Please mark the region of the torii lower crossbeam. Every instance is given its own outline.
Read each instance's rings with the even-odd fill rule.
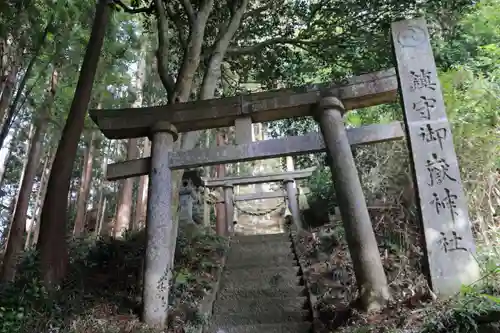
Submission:
[[[325,151],[325,145],[321,133],[310,133],[303,136],[293,136],[282,139],[260,141],[232,146],[223,146],[206,149],[202,148],[197,148],[186,151],[173,151],[169,153],[169,165],[171,169],[184,169],[203,166],[239,162],[258,160],[286,156],[321,152]],[[355,128],[347,129],[347,135],[351,146],[371,144],[381,142],[402,139],[405,134],[399,121],[388,124],[376,124]],[[111,181],[149,174],[150,169],[150,158],[141,158],[108,165],[106,178]]]

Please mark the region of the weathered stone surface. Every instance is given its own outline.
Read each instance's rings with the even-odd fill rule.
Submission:
[[[383,307],[390,297],[387,281],[383,268],[376,240],[356,166],[345,128],[343,117],[344,111],[341,101],[333,97],[327,97],[322,99],[318,108],[317,118],[328,150],[329,160],[333,183],[339,204],[347,242],[360,292],[361,301],[366,310],[373,310]]]
[[[475,247],[468,214],[467,202],[461,182],[459,168],[455,152],[451,130],[447,119],[444,101],[430,42],[428,29],[424,19],[398,21],[392,24],[392,35],[399,77],[401,84],[400,91],[404,107],[404,118],[409,135],[409,143],[411,154],[411,163],[415,175],[419,206],[423,226],[432,287],[440,296],[451,296],[458,292],[463,284],[469,284],[477,281],[480,275],[478,264],[474,257]]]
[[[255,253],[261,253],[273,255],[285,255],[290,253],[291,249],[291,242],[268,242],[266,243],[254,244],[250,243],[234,244],[229,255],[229,257],[245,255],[255,255]]]
[[[275,267],[296,264],[295,257],[292,253],[286,255],[278,255],[258,253],[257,254],[251,255],[251,254],[243,256],[228,258],[227,263],[233,268],[249,268],[257,266],[268,267]]]
[[[233,201],[237,202],[242,201],[249,201],[267,199],[278,198],[285,197],[286,193],[283,191],[278,191],[274,192],[268,192],[252,193],[240,195],[235,195]]]
[[[225,313],[213,315],[212,320],[213,326],[222,325],[229,325],[233,326],[237,325],[260,324],[291,322],[301,322],[309,319],[310,315],[309,310],[293,311],[287,311],[283,309],[271,312],[265,310],[255,309],[253,312],[227,315]]]
[[[214,311],[220,314],[225,313],[229,315],[231,314],[246,313],[255,311],[256,308],[260,311],[278,312],[281,310],[292,312],[293,311],[301,311],[305,309],[307,300],[307,297],[296,297],[294,298],[265,298],[243,299],[233,299],[217,302],[214,307]]]
[[[285,288],[273,288],[251,289],[232,289],[221,291],[218,295],[218,300],[234,299],[249,298],[255,299],[256,298],[277,298],[281,297],[283,298],[304,296],[304,286],[295,285],[293,286],[289,286]]]
[[[236,144],[240,144],[249,143],[253,141],[253,132],[252,121],[251,117],[242,117],[244,118],[239,118],[235,119],[234,126],[235,124],[235,142]]]
[[[297,275],[298,267],[294,267],[293,270],[275,269],[260,270],[256,269],[248,270],[248,273],[245,273],[245,270],[234,271],[229,274],[224,276],[222,284],[222,288],[225,290],[230,289],[242,289],[277,288],[299,285],[300,281],[300,277]],[[258,274],[260,271],[260,275],[252,275],[254,274]]]
[[[179,215],[179,221],[183,223],[194,223],[193,216],[193,208],[196,197],[193,188],[189,186],[181,188],[179,192],[179,204],[180,208]]]
[[[232,237],[231,242],[232,245],[238,244],[251,243],[268,243],[278,241],[291,242],[290,237],[288,234],[284,233],[275,233],[277,234],[256,235],[240,236],[236,236]]]
[[[347,109],[355,109],[379,104],[396,100],[397,82],[394,69],[366,74],[354,77],[339,85],[331,83],[256,93],[247,95],[216,99],[149,107],[106,110],[93,110],[89,112],[92,119],[98,126],[105,136],[110,139],[120,139],[147,136],[152,125],[161,121],[167,121],[171,123],[181,132],[193,131],[213,128],[233,126],[236,120],[243,117],[250,118],[256,123],[310,115],[310,106],[316,103],[320,97],[325,95],[336,96],[342,99]]]
[[[224,279],[236,279],[236,277],[242,277],[246,280],[249,280],[253,278],[258,278],[267,279],[268,276],[271,277],[278,275],[282,275],[283,276],[288,275],[294,277],[298,275],[299,271],[299,266],[286,266],[270,268],[268,267],[240,268],[233,268],[232,266],[228,266],[224,271]]]
[[[229,183],[225,183],[223,186],[224,198],[224,207],[225,229],[226,235],[230,233],[233,233],[233,225],[234,209],[233,194],[234,192],[233,185]]]
[[[214,325],[203,332],[205,333],[220,333],[221,331],[225,333],[310,333],[311,328],[312,324],[308,322],[304,322],[296,323],[293,322],[289,323],[270,324],[252,325],[242,325],[236,326],[218,325]]]
[[[205,186],[212,188],[222,186],[225,184],[240,185],[245,185],[266,183],[273,182],[281,182],[286,179],[291,177],[295,179],[304,179],[310,177],[315,170],[315,166],[307,169],[294,171],[293,173],[285,172],[272,173],[259,175],[243,176],[236,176],[220,178],[210,179],[204,179]]]
[[[233,332],[301,332],[310,328],[310,323],[301,324],[310,319],[310,311],[304,289],[300,284],[299,268],[293,254],[291,246],[290,235],[282,233],[274,235],[237,236],[233,238],[229,255],[222,278],[221,285],[214,308],[214,317],[212,317],[211,324],[204,332],[221,332],[225,330]],[[286,264],[282,266],[270,266],[269,262],[278,258],[285,259]],[[255,265],[249,266],[248,260],[253,260]],[[289,323],[298,323],[290,327]],[[274,323],[279,325],[268,325]]]
[[[249,161],[272,158],[290,155],[299,155],[326,151],[324,142],[320,133],[313,132],[303,136],[290,136],[286,138],[260,141],[232,146],[222,146],[211,148],[196,148],[186,151],[175,151],[170,154],[170,164],[172,169],[182,169],[194,167]],[[399,121],[389,124],[375,124],[346,130],[350,146],[371,144],[385,141],[398,140],[404,137],[404,132]],[[149,172],[150,157],[110,164],[109,163],[106,176],[107,180],[115,180],[144,175]]]
[[[173,128],[164,132],[158,131],[153,134],[151,170],[147,211],[147,226],[146,230],[147,236],[144,269],[143,297],[144,301],[143,314],[144,321],[153,327],[164,327],[167,317],[168,301],[169,291],[169,282],[174,261],[174,254],[176,246],[177,225],[173,220],[171,207],[172,203],[172,173],[168,163],[168,154],[172,150],[176,134]],[[169,124],[158,124],[158,127],[163,126],[167,129],[173,127]]]

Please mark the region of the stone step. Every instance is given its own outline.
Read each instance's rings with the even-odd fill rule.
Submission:
[[[300,270],[300,266],[296,265],[290,266],[261,267],[243,268],[235,268],[230,266],[226,266],[222,274],[222,279],[228,278],[233,279],[231,278],[242,277],[246,279],[263,278],[269,276],[273,276],[277,274],[284,275],[288,275],[297,276]]]
[[[231,241],[230,243],[230,247],[233,248],[252,248],[261,246],[263,247],[270,248],[279,246],[284,247],[289,247],[291,248],[292,243],[290,239],[281,239],[283,240],[265,241],[266,240],[258,241],[250,241],[252,242],[243,241],[237,242],[239,241]]]
[[[268,267],[285,266],[298,264],[294,254],[290,250],[290,253],[285,254],[261,253],[256,253],[234,257],[228,256],[226,263],[226,267],[232,267],[230,268],[241,267],[253,267],[257,266]]]
[[[274,244],[264,243],[257,243],[250,245],[232,245],[228,253],[228,257],[247,257],[251,255],[259,254],[278,255],[285,255],[293,252],[292,248],[291,243],[278,243]]]
[[[237,268],[239,269],[229,268],[225,269],[222,276],[222,284],[225,286],[231,285],[238,286],[250,284],[256,285],[258,289],[259,284],[273,287],[283,281],[297,281],[300,268],[299,266],[286,266],[284,267],[258,267],[243,269]]]
[[[291,322],[301,322],[311,320],[311,315],[309,310],[292,311],[288,311],[281,309],[278,311],[269,311],[263,312],[256,308],[254,311],[246,313],[228,314],[224,313],[218,314],[214,314],[211,319],[212,326],[222,326],[220,325],[229,326],[246,325],[269,324]]]
[[[266,312],[277,312],[282,311],[292,312],[306,310],[307,302],[307,297],[303,296],[302,297],[282,298],[253,298],[221,300],[217,300],[214,305],[214,313],[219,314],[224,313],[228,315],[243,313],[250,313],[255,311]]]
[[[242,244],[261,243],[284,242],[290,242],[290,235],[287,233],[279,233],[277,234],[264,234],[256,235],[234,236],[230,239],[232,244]]]
[[[286,323],[272,324],[250,325],[229,326],[227,325],[212,325],[208,328],[204,330],[204,333],[217,333],[221,332],[228,333],[310,333],[312,330],[312,324],[309,322],[290,322]]]
[[[254,289],[231,289],[223,290],[221,289],[217,295],[217,300],[226,300],[244,298],[276,298],[281,297],[283,298],[304,296],[306,294],[304,286],[297,285],[293,286],[289,286],[284,288],[276,288]]]
[[[253,289],[281,289],[291,287],[299,286],[302,281],[301,277],[293,275],[284,276],[276,274],[276,275],[267,276],[264,279],[260,278],[256,278],[244,280],[224,279],[221,283],[221,287],[224,292],[228,292],[240,289],[252,290]]]

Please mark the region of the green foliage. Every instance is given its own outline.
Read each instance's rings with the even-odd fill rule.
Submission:
[[[27,321],[42,319],[37,316],[37,310],[49,301],[49,296],[42,284],[38,279],[33,279],[21,290],[11,285],[4,285],[0,287],[0,294],[2,295],[2,299],[0,307],[0,332],[4,333],[17,332],[22,332],[22,328],[26,325]]]
[[[316,203],[320,206],[323,206],[328,213],[334,213],[334,207],[339,205],[338,204],[335,198],[335,193],[334,189],[332,185],[332,176],[330,170],[330,168],[325,166],[326,167],[317,168],[314,172],[309,181],[310,192],[308,195],[308,202],[312,203]]]
[[[443,333],[452,331],[458,333],[491,332],[496,322],[500,322],[500,298],[496,296],[485,294],[471,288],[464,288],[460,296],[454,299],[444,307],[445,311],[439,312],[437,316],[430,316],[427,321],[421,332],[424,333]]]
[[[114,315],[128,315],[132,312],[136,312],[139,305],[135,298],[141,294],[140,276],[145,247],[145,232],[126,234],[125,240],[99,239],[81,239],[70,243],[70,273],[61,288],[49,294],[42,285],[38,277],[38,260],[36,251],[27,252],[24,256],[21,266],[22,273],[14,284],[0,284],[0,332],[27,332],[48,332],[50,326],[62,332],[73,332],[74,326],[95,330],[99,321],[104,319],[111,322]],[[201,230],[190,237],[180,228],[178,239],[171,291],[171,306],[176,307],[187,304],[194,309],[210,287],[213,280],[213,274],[220,264],[220,259],[227,246],[224,239],[206,230]],[[96,318],[93,310],[112,304],[116,309],[111,313],[105,314],[105,318]],[[194,315],[192,320],[203,320]],[[111,332],[106,331],[103,327],[101,332]]]

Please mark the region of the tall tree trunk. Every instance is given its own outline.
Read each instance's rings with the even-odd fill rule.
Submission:
[[[29,155],[28,153],[30,149],[32,139],[35,132],[35,126],[32,124],[29,129],[28,138],[26,142],[26,146],[25,151],[26,152],[22,170],[19,177],[18,189],[21,189],[25,177],[25,173],[27,169],[29,161]],[[9,246],[9,241],[11,238],[11,234],[17,232],[16,227],[13,223],[13,218],[18,202],[19,194],[19,190],[16,195],[11,200],[11,202],[9,214],[10,218],[9,228],[7,234],[6,251]],[[24,227],[21,232],[21,238],[24,233]],[[0,280],[3,275],[4,274],[0,274]],[[0,273],[3,273],[3,267]],[[4,281],[9,281],[8,279]]]
[[[102,231],[102,226],[104,225],[104,221],[107,216],[106,212],[107,204],[107,198],[105,197],[104,196],[102,206],[100,206],[101,212],[98,216],[98,220],[95,234],[96,236],[101,235]]]
[[[44,30],[41,35],[35,50],[34,49],[33,55],[25,71],[22,79],[17,90],[16,96],[10,106],[1,129],[0,132],[0,145],[2,145],[4,141],[8,134],[10,127],[15,116],[18,111],[17,107],[22,95],[22,94],[36,62],[41,54],[42,48],[45,43],[54,18],[54,13],[52,13],[48,21]]]
[[[113,231],[114,229],[118,206],[119,203],[117,199],[116,203],[115,203],[112,215],[114,217],[111,219],[103,219],[103,223],[101,226],[100,236],[113,236]],[[117,155],[121,157],[120,151],[121,153],[122,141],[120,140],[114,140],[110,143],[112,146],[112,152],[109,156],[116,160]],[[117,181],[112,183],[112,193],[110,197],[114,198],[118,198],[120,191],[122,183]],[[107,204],[110,204],[109,200]]]
[[[85,154],[84,163],[82,169],[82,176],[80,182],[80,186],[79,193],[77,201],[77,208],[75,220],[73,233],[75,237],[79,237],[82,233],[84,229],[85,225],[87,208],[87,204],[89,193],[92,177],[93,158],[94,152],[94,141],[96,133],[95,131],[92,131]]]
[[[102,162],[101,166],[102,174],[99,184],[98,192],[97,215],[97,220],[96,227],[94,232],[95,236],[100,235],[100,233],[102,226],[101,222],[102,218],[105,214],[105,187],[107,167],[108,160],[108,156],[110,151],[111,141],[108,141],[102,155]]]
[[[5,80],[1,97],[0,98],[0,124],[3,124],[5,115],[10,103],[15,87],[16,80],[17,74],[17,67],[13,67],[9,72]]]
[[[133,230],[139,230],[144,228],[146,220],[147,200],[148,190],[149,176],[140,176],[137,198],[136,204],[135,215],[133,225]],[[143,142],[143,157],[149,157],[151,154],[151,143],[146,137]]]
[[[113,234],[115,238],[122,238],[124,234],[130,227],[131,217],[132,213],[133,193],[133,187],[135,178],[128,178],[123,180],[122,181],[122,185],[119,194],[119,198],[117,212],[114,225]],[[138,140],[136,139],[129,139],[127,145],[127,160],[132,160],[137,158],[138,152],[138,146],[137,148]]]
[[[69,212],[71,216],[75,209],[78,197],[77,195],[73,195],[78,190],[76,190],[78,186],[78,178],[72,178],[70,181],[70,186],[67,197],[68,198],[67,207],[67,212]]]
[[[11,156],[12,149],[14,145],[15,138],[12,137],[6,146],[7,147],[0,147],[0,153],[2,150],[6,152],[5,153],[0,161],[0,188],[1,190],[7,168],[8,162]],[[0,191],[0,197],[3,195]]]
[[[51,169],[54,161],[55,156],[55,152],[53,148],[49,147],[46,157],[40,181],[40,187],[37,195],[36,202],[34,218],[35,227],[31,242],[29,246],[36,246],[39,237],[40,229],[41,214],[42,212],[44,199],[46,195]]]
[[[33,210],[33,215],[32,222],[29,229],[25,244],[25,249],[30,248],[34,238],[37,228],[38,230],[39,223],[38,219],[41,206],[43,204],[43,200],[42,196],[44,192],[46,182],[48,174],[47,170],[50,166],[51,161],[51,157],[50,146],[44,160],[44,162],[40,177],[40,180],[38,189]]]
[[[4,263],[1,275],[2,281],[13,281],[16,274],[19,256],[23,249],[23,236],[25,231],[27,211],[35,177],[37,172],[42,151],[42,143],[45,132],[48,126],[48,119],[55,97],[57,81],[57,70],[54,68],[49,84],[46,95],[37,119],[35,121],[35,127],[34,132],[30,140],[31,141],[29,151],[27,155],[28,160],[19,191],[15,211],[13,216],[10,236],[4,258]]]
[[[107,24],[109,20],[111,10],[107,0],[100,0],[97,4],[92,30],[83,61],[78,82],[68,116],[56,154],[48,184],[47,193],[42,212],[38,247],[40,254],[41,271],[44,283],[48,287],[59,284],[66,274],[68,255],[66,239],[66,230],[67,216],[66,212],[67,198],[73,165],[75,158],[78,144],[83,127],[87,109],[90,99],[93,83],[102,47]]]
[[[124,180],[124,183],[120,198],[120,205],[117,214],[116,222],[114,230],[114,236],[119,238],[123,235],[123,231],[127,230],[131,227],[135,230],[136,228],[136,218],[140,207],[136,205],[136,213],[131,225],[130,220],[131,219],[133,195],[133,186],[136,178],[133,178]],[[139,60],[135,77],[135,84],[134,88],[135,96],[135,100],[132,104],[132,108],[140,108],[143,104],[144,96],[143,92],[145,84],[146,68],[146,59],[147,43],[143,40],[141,44],[141,48],[139,54]],[[139,141],[136,138],[128,141],[127,159],[137,158],[139,153],[138,146]],[[141,195],[141,192],[138,193],[138,199]]]

